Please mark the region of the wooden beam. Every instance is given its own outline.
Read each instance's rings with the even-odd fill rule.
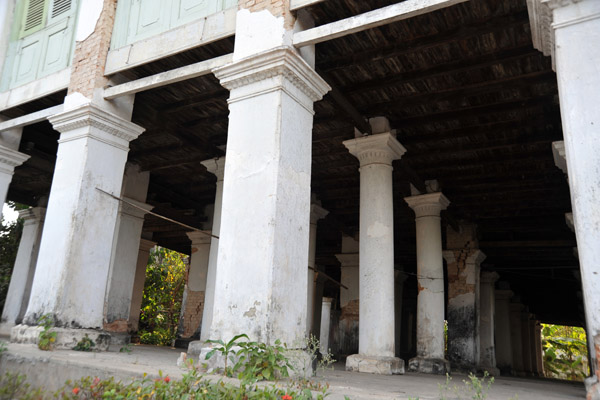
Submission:
[[[15,118],[0,123],[0,132],[10,129],[17,128],[25,126],[34,124],[45,120],[49,117],[53,115],[57,114],[63,111],[64,106],[65,105],[61,104],[56,106],[51,107]]]
[[[480,248],[491,247],[499,247],[503,248],[516,247],[573,247],[577,245],[576,240],[541,240],[535,241],[486,241],[480,242]]]
[[[348,18],[296,33],[293,37],[293,46],[300,47],[316,44],[373,28],[434,11],[439,9],[448,7],[468,0],[405,0],[405,1]]]
[[[290,10],[292,11],[296,11],[302,8],[307,7],[323,2],[325,0],[290,0]]]
[[[232,54],[227,54],[222,56],[189,65],[164,72],[111,87],[104,90],[104,98],[107,100],[112,100],[118,97],[136,93],[190,79],[209,74],[214,69],[222,66],[232,61]]]

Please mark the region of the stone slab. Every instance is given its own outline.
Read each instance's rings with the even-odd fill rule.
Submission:
[[[110,344],[123,344],[128,341],[128,336],[121,339],[117,336],[113,339],[110,334],[102,331],[83,329],[53,328],[50,330],[57,333],[56,341],[53,345],[54,349],[72,349],[81,340],[87,335],[90,339],[94,341],[95,345],[94,349],[100,351],[107,351]],[[31,344],[37,344],[39,339],[39,335],[43,328],[39,326],[17,325],[11,329],[11,335],[10,339],[12,343]]]
[[[402,359],[395,357],[386,357],[368,356],[357,354],[349,356],[346,360],[346,370],[356,372],[386,375],[400,375],[405,373],[405,365]]]
[[[447,360],[443,359],[436,359],[422,358],[416,357],[409,360],[409,366],[408,370],[412,372],[418,372],[430,374],[437,374],[444,375],[450,372],[450,364]]]

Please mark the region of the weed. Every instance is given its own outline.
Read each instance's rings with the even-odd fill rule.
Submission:
[[[38,319],[38,325],[43,327],[43,330],[39,333],[38,348],[42,350],[47,351],[51,350],[56,340],[57,333],[50,330],[54,327],[54,322],[53,318],[51,314],[45,314]]]
[[[79,351],[83,351],[87,352],[92,351],[95,346],[95,342],[91,339],[89,338],[87,334],[85,334],[85,335],[76,345],[73,349],[74,350]]]
[[[228,361],[234,363],[236,362],[235,357],[237,353],[233,348],[240,346],[239,339],[244,338],[249,339],[246,334],[241,334],[235,336],[230,340],[226,343],[221,340],[207,340],[206,343],[215,344],[220,345],[209,352],[205,355],[205,360],[209,360],[216,352],[220,352],[224,359],[224,371],[225,375],[231,377],[235,371],[228,368]]]
[[[131,345],[129,342],[128,344],[126,344],[120,348],[119,352],[130,354],[131,354],[132,350]]]

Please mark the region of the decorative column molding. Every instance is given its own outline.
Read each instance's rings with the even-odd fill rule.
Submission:
[[[359,354],[348,356],[345,369],[353,371],[383,374],[404,374],[404,361],[395,357],[394,286],[394,249],[392,161],[400,159],[406,150],[389,131],[342,142],[360,162],[360,224],[359,279],[360,295]]]
[[[450,201],[440,192],[404,198],[405,200],[414,211],[416,216],[417,275],[418,285],[417,308],[417,356],[409,361],[409,370],[428,373],[443,374],[450,371],[449,362],[445,359],[444,344],[444,304],[445,298],[442,251],[442,240],[440,212],[448,207]]]
[[[479,338],[480,342],[479,361],[479,369],[490,372],[490,375],[499,376],[499,370],[496,365],[496,351],[495,328],[495,315],[496,311],[495,302],[495,290],[494,285],[500,276],[495,272],[481,271],[480,288],[480,304],[479,308],[480,314],[479,322],[480,320]]]
[[[315,260],[316,252],[317,224],[319,220],[324,218],[330,213],[319,205],[321,204],[313,202],[311,205],[310,217],[309,240],[308,273],[307,271],[307,317],[306,332],[307,338],[310,334],[314,323],[315,308],[315,277],[316,265]]]

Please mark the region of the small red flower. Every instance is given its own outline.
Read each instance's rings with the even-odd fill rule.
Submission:
[[[76,387],[76,389],[75,387],[72,391],[73,394],[77,395],[79,393],[80,389]]]
[[[95,377],[94,381],[93,382],[94,385],[96,385],[100,382],[100,378],[99,377]]]
[[[164,378],[164,381],[168,383],[170,382],[170,378],[168,376]]]
[[[287,394],[283,396],[282,395],[282,400],[292,400],[292,396],[291,396]]]

